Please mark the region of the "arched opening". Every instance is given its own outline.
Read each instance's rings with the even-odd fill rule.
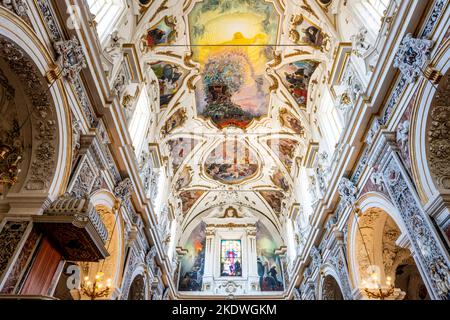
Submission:
[[[330,275],[328,275],[324,277],[322,285],[322,290],[321,299],[324,300],[344,300],[342,292],[338,283],[334,277]]]
[[[397,224],[391,216],[383,209],[379,207],[371,207],[363,210],[361,215],[355,220],[354,227],[354,242],[352,247],[355,264],[354,263],[357,284],[363,296],[367,298],[375,298],[367,292],[380,288],[387,290],[392,286],[396,289],[386,298],[395,299],[400,299],[421,300],[429,298],[427,290],[409,250],[399,245],[399,240],[402,236],[402,232]]]
[[[143,275],[137,275],[133,280],[130,287],[128,296],[127,300],[145,300],[145,280]]]
[[[103,286],[110,284],[110,289],[105,299],[113,298],[115,294],[115,290],[121,286],[122,276],[122,269],[124,253],[123,244],[123,228],[120,210],[118,206],[118,202],[110,192],[105,190],[101,190],[94,193],[91,197],[91,199],[98,213],[108,232],[108,238],[105,244],[107,250],[109,254],[106,258],[98,262],[84,263],[80,263],[82,271],[82,278],[85,282],[85,285],[89,286],[88,282],[92,283],[96,280],[102,283]],[[87,298],[82,293],[82,299]]]
[[[69,143],[71,135],[68,123],[70,117],[60,81],[56,80],[50,85],[43,76],[53,61],[43,44],[30,29],[18,27],[13,17],[8,15],[1,15],[0,21],[0,98],[0,217],[19,215],[30,217],[41,215],[47,202],[56,198],[66,186],[65,184],[69,168],[67,159],[71,159],[71,149],[65,147]],[[17,293],[27,295],[50,295],[54,290],[53,277],[58,274],[62,256],[57,247],[53,245],[47,236],[40,233],[35,225],[27,222],[23,224],[11,223],[7,225],[19,229],[24,239],[33,249],[27,252],[26,268],[13,276],[7,286],[2,288],[3,293]],[[13,261],[14,248],[2,259]],[[29,229],[20,229],[29,224]]]

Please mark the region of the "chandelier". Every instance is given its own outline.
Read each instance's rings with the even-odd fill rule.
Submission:
[[[391,281],[392,280],[390,276],[387,276],[386,279],[385,286],[382,286],[381,284],[379,272],[377,272],[378,266],[373,266],[373,265],[368,268],[372,270],[367,279],[363,279],[362,283],[363,289],[367,296],[372,299],[384,300],[387,298],[394,296],[395,288]]]
[[[90,276],[86,276],[81,284],[81,290],[83,294],[87,296],[92,300],[105,297],[109,295],[111,287],[111,280],[109,277],[106,281],[106,283],[103,282],[104,272],[97,272],[97,273],[92,281],[89,277]]]
[[[368,273],[368,277],[362,280],[362,290],[364,291],[368,298],[380,300],[386,300],[387,298],[391,298],[395,296],[395,288],[392,282],[392,278],[389,276],[386,277],[386,280],[384,285],[381,284],[380,268],[379,266],[372,264],[370,255],[367,248],[359,223],[359,218],[362,214],[359,208],[354,207],[357,226],[363,245],[367,258],[369,262]]]
[[[103,269],[105,264],[106,259],[104,259],[99,268],[93,280],[91,280],[89,276],[85,276],[83,281],[80,286],[81,292],[92,300],[108,297],[110,295],[112,284],[111,278],[107,278],[106,282],[103,281],[104,275]],[[106,249],[109,253],[110,246],[113,239],[114,233],[119,215],[118,211],[120,207],[114,206],[113,210],[115,210],[115,217],[114,222],[108,244]]]

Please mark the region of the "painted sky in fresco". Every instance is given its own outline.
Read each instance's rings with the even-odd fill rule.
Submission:
[[[201,80],[197,83],[196,95],[197,111],[198,115],[211,119],[220,128],[231,126],[246,127],[252,119],[267,115],[269,100],[269,82],[266,77],[266,63],[272,59],[273,49],[266,46],[250,46],[276,43],[278,23],[279,18],[272,4],[264,1],[248,0],[206,0],[197,4],[189,15],[190,39],[193,46],[193,59],[201,64]]]

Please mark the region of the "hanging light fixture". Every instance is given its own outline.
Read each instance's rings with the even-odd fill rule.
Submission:
[[[81,285],[81,290],[83,294],[87,296],[92,300],[108,296],[110,292],[111,286],[111,280],[109,277],[106,281],[106,285],[103,281],[104,273],[100,271],[95,276],[94,280],[91,281],[87,275]]]
[[[361,214],[360,210],[354,206],[355,216],[356,221],[358,230],[363,244],[366,255],[369,262],[368,273],[369,274],[367,278],[362,280],[362,288],[367,296],[372,299],[385,300],[394,296],[395,292],[395,288],[391,277],[387,275],[386,280],[384,285],[381,284],[381,276],[380,267],[372,263],[371,258],[369,253],[358,221]]]
[[[92,280],[89,276],[85,277],[80,286],[81,292],[86,296],[93,300],[100,298],[108,297],[110,293],[112,285],[112,280],[108,277],[105,283],[103,279],[104,277],[104,273],[102,270],[104,266],[106,259],[104,259],[101,264],[100,269]],[[115,211],[116,215],[112,231],[107,248],[108,252],[112,241],[116,227],[120,206],[116,204],[113,209]]]

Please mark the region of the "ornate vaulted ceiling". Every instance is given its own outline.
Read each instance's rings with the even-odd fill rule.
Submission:
[[[170,165],[171,187],[170,199],[176,214],[183,217],[185,225],[192,219],[216,207],[232,205],[249,207],[268,218],[277,226],[282,208],[296,201],[295,186],[299,167],[305,155],[308,142],[313,139],[315,108],[321,97],[320,87],[326,81],[334,51],[333,30],[319,4],[313,7],[303,1],[259,0],[206,0],[170,1],[164,0],[151,2],[152,10],[141,10],[140,27],[137,35],[149,80],[159,84],[160,115],[157,127],[160,146]]]

